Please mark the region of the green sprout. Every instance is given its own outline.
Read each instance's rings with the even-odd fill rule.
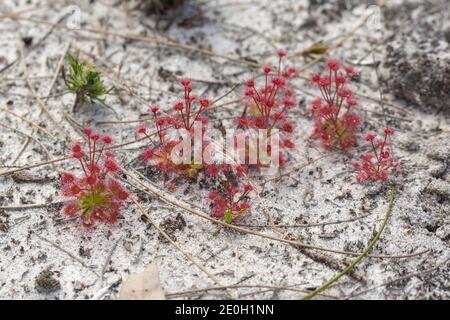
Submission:
[[[73,109],[75,111],[78,105],[88,102],[92,104],[96,102],[106,107],[105,95],[109,94],[115,88],[111,87],[108,91],[105,87],[100,73],[95,70],[92,66],[87,65],[82,61],[80,62],[77,58],[70,54],[68,56],[68,65],[69,63],[67,79],[63,68],[63,77],[68,91],[76,94],[76,98]]]

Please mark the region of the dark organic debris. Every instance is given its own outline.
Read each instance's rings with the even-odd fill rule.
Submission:
[[[183,217],[179,212],[175,218],[173,218],[169,217],[163,221],[160,225],[160,226],[169,236],[172,240],[176,241],[175,232],[178,230],[183,230],[186,225],[186,223]]]
[[[184,0],[142,0],[139,5],[138,9],[143,11],[148,14],[163,14],[168,10],[174,9],[178,7],[183,4]]]
[[[36,277],[35,282],[35,286],[36,290],[40,293],[51,293],[56,291],[60,289],[61,287],[59,280],[58,280],[54,277],[55,273],[51,271],[47,270],[44,270]]]

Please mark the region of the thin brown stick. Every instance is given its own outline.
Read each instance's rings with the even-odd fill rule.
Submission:
[[[103,287],[103,284],[105,276],[106,269],[111,260],[112,256],[118,245],[118,244],[122,238],[122,236],[119,237],[119,238],[114,244],[105,260],[105,261],[101,270],[100,277],[100,287]]]
[[[13,166],[15,165],[18,160],[25,150],[31,140],[30,138],[31,136],[30,137],[26,137],[24,142],[22,144],[21,149],[20,147],[19,151],[15,157],[12,161],[10,165]]]
[[[338,271],[342,271],[345,267],[341,262],[334,258],[319,252],[303,247],[290,244],[297,249],[306,256],[318,263],[322,264],[330,268]],[[279,227],[274,221],[271,213],[267,206],[263,203],[260,194],[259,189],[255,188],[255,192],[256,196],[260,201],[265,212],[269,219],[269,222],[272,228],[280,237],[284,239],[295,240],[292,235],[286,235],[284,230]],[[348,274],[356,280],[364,283],[368,282],[366,278],[358,272],[353,270]]]
[[[422,271],[411,273],[404,276],[393,279],[371,287],[367,289],[357,292],[351,294],[345,297],[344,300],[347,300],[367,293],[378,288],[390,285],[395,283],[401,281],[414,277],[423,275],[434,271],[439,269],[441,267],[446,263],[448,263],[448,260],[438,265],[438,266]]]
[[[16,18],[25,13],[29,13],[30,12],[45,9],[49,8],[47,6],[43,7],[35,6],[33,6],[25,9],[10,13],[0,16],[0,20],[6,19],[9,18]]]
[[[89,270],[99,277],[99,274],[95,271],[94,271],[92,267],[87,265],[85,262],[78,258],[68,251],[57,244],[41,236],[35,232],[32,232],[36,237],[45,242],[46,242],[64,253],[77,262],[81,264],[81,265]]]
[[[190,261],[198,268],[208,276],[213,282],[219,286],[222,286],[219,280],[203,266],[196,261],[191,254],[186,251],[166,233],[153,219],[139,204],[134,198],[131,199],[140,212],[141,214],[145,216],[148,220],[158,231],[164,238],[168,241],[178,250]],[[227,289],[227,295],[232,299],[234,299],[234,295]]]
[[[297,241],[284,239],[241,227],[218,220],[178,199],[162,191],[157,188],[138,172],[134,171],[141,179],[137,178],[134,173],[124,169],[123,172],[130,178],[137,182],[143,189],[139,189],[143,191],[143,192],[157,196],[162,201],[180,208],[195,215],[227,228],[241,232],[261,237],[267,239],[301,247],[316,250],[351,256],[358,256],[362,253],[352,252],[310,245]],[[426,253],[428,250],[417,252],[412,254],[400,255],[369,255],[367,257],[383,259],[397,259],[406,258]],[[145,182],[141,180],[143,178]]]
[[[47,155],[49,158],[50,156],[50,154],[46,147],[38,140],[34,138],[30,135],[26,133],[14,128],[4,124],[0,123],[0,126],[13,131],[22,135],[32,140],[38,144],[43,150]]]
[[[20,205],[4,206],[0,206],[0,209],[3,210],[22,210],[38,208],[50,206],[56,204],[60,204],[66,202],[65,200],[60,200],[62,201],[56,201],[47,203],[35,204],[26,204]]]
[[[23,65],[24,73],[24,77],[31,92],[37,101],[42,110],[45,111],[49,118],[61,131],[66,137],[69,141],[73,140],[67,132],[50,112],[45,102],[40,98],[35,89],[29,78],[29,73],[27,65],[25,59],[24,50],[22,42],[19,42],[19,48],[21,60]]]
[[[384,106],[388,106],[399,111],[412,115],[414,113],[413,112],[400,106],[396,105],[385,100],[380,98],[373,97],[359,93],[354,92],[354,95],[360,98],[379,103],[379,104],[383,104]],[[315,94],[311,92],[299,87],[294,87],[298,90],[310,96],[316,96]],[[299,76],[301,79],[310,81],[309,80],[309,78],[304,76]],[[406,121],[413,121],[410,119],[408,119],[400,118]],[[375,113],[374,112],[366,110],[367,111],[373,113]]]
[[[58,78],[58,76],[64,62],[64,59],[70,46],[70,42],[68,42],[64,47],[61,57],[58,62],[58,64],[54,73],[52,79],[46,93],[47,98],[50,94],[54,87]],[[20,157],[25,150],[28,145],[31,139],[27,138],[26,139],[24,143],[23,143],[21,148],[11,164],[13,166]],[[39,110],[38,118],[42,115],[43,109]],[[51,157],[49,157],[50,161]],[[30,79],[30,77],[27,78]]]
[[[1,172],[0,171],[0,176],[3,176],[22,171],[30,169],[48,165],[52,164],[70,159],[70,157],[61,157],[63,158],[59,158],[46,161],[30,165],[24,166]],[[30,139],[35,139],[31,137],[30,135]]]
[[[121,79],[112,74],[104,67],[97,65],[94,60],[90,62],[94,65],[97,70],[101,71],[103,75],[112,81],[126,91],[130,96],[134,97],[144,104],[148,104],[148,101],[147,101],[133,91],[129,85],[128,85]],[[215,108],[222,107],[242,101],[240,99],[236,99],[220,104],[216,104],[221,100],[233,92],[241,83],[235,83],[230,90],[218,97],[213,100],[212,105],[210,109]],[[130,120],[120,121],[108,121],[98,122],[99,124],[112,123],[129,123],[145,121],[147,120],[143,118],[143,119]],[[89,53],[79,49],[77,50],[94,59]],[[162,111],[163,114],[168,115]]]
[[[238,83],[236,84],[234,84],[230,90],[229,90],[225,93],[217,98],[213,100],[212,104],[214,105],[215,104],[233,92],[240,84]]]
[[[8,108],[0,107],[0,110],[5,112],[15,117],[20,119],[25,122],[29,124],[36,129],[41,131],[53,139],[55,139],[57,138],[46,129],[40,126],[34,122],[28,119],[21,115],[7,109]]]
[[[96,125],[117,124],[122,124],[139,123],[153,120],[153,118],[151,117],[143,117],[138,119],[122,120],[110,120],[100,121],[96,122]],[[239,99],[235,99],[222,104],[212,105],[210,110],[213,108],[218,108],[222,107],[239,102],[240,101],[242,101]]]
[[[332,225],[345,223],[352,222],[365,218],[371,215],[373,213],[368,213],[364,215],[363,215],[353,218],[341,220],[331,221],[318,223],[298,224],[290,225],[286,225],[276,224],[277,227],[282,228],[306,228],[323,226],[328,225]],[[269,225],[250,225],[236,224],[239,226],[246,227],[263,228],[272,227]]]
[[[410,115],[414,115],[414,111],[413,113],[412,111],[402,107],[389,102],[385,100],[383,100],[373,97],[359,93],[355,93],[356,96],[369,100],[388,106],[403,112]]]
[[[326,53],[328,53],[340,47],[347,41],[366,23],[370,16],[370,15],[366,17],[365,17],[362,22],[349,32],[339,41],[335,44],[329,47]],[[300,72],[304,71],[318,62],[321,61],[326,54],[322,54],[303,66],[299,69]],[[293,55],[294,57],[300,55],[302,55],[305,51],[303,50]]]
[[[325,158],[330,157],[334,155],[339,154],[339,152],[332,152],[330,153],[324,154],[312,160],[305,163],[295,165],[290,168],[285,170],[279,175],[266,179],[265,178],[264,184],[269,182],[272,181],[282,179],[280,178],[288,176],[292,173],[303,169]]]
[[[238,64],[244,65],[255,68],[260,66],[259,64],[246,60],[241,59],[224,54],[216,53],[210,50],[180,43],[170,40],[147,37],[136,34],[129,34],[109,31],[93,28],[85,27],[81,31],[97,34],[101,34],[106,36],[117,37],[124,39],[159,45],[181,50],[185,50],[202,54],[207,56],[219,58]],[[37,24],[54,25],[54,24],[47,21],[37,19],[14,16],[10,19],[19,20],[23,20]],[[74,30],[63,25],[58,25],[57,28],[64,29],[70,32],[79,32],[78,30]]]
[[[25,166],[15,168],[1,172],[0,171],[0,176],[3,176],[30,169],[31,169],[48,165],[60,162],[71,159],[69,158],[71,157],[67,156],[47,161]],[[137,143],[146,139],[146,137],[143,137],[138,139],[123,143],[114,145],[104,149],[107,150],[111,150],[121,148],[121,147]],[[149,136],[156,134],[155,132],[151,132],[153,133],[149,133]],[[101,151],[97,151],[95,152],[99,152]]]
[[[153,118],[151,117],[141,117],[143,118],[128,120],[110,120],[100,121],[96,122],[96,125],[115,124],[113,125],[120,124],[124,124],[139,123],[153,120]]]
[[[299,292],[305,293],[309,293],[310,291],[305,289],[301,289],[289,286],[262,285],[248,285],[234,284],[236,285],[220,286],[211,287],[188,290],[179,292],[167,293],[165,297],[171,298],[181,296],[210,291],[241,288],[268,288],[274,290],[281,290]],[[338,299],[338,297],[332,295],[326,294],[321,294],[321,296],[334,299]]]

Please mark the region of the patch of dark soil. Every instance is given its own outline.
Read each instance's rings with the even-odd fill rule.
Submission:
[[[383,67],[387,69],[387,73],[383,78],[383,84],[388,92],[392,92],[396,97],[405,101],[410,105],[421,109],[426,112],[450,114],[450,63],[450,58],[444,54],[449,48],[445,33],[442,29],[442,25],[446,18],[445,7],[443,1],[427,1],[423,3],[409,3],[385,8],[383,12],[387,29],[393,32],[387,44],[386,56]]]
[[[56,291],[60,289],[61,287],[60,282],[55,277],[55,273],[51,271],[47,270],[44,270],[36,277],[35,282],[35,286],[36,290],[40,293],[51,293]]]
[[[422,209],[428,217],[425,222],[425,228],[430,232],[435,233],[438,229],[446,224],[450,210],[450,184],[443,180],[437,179],[433,179],[425,189],[424,189],[419,197],[420,204]]]
[[[450,263],[447,263],[438,270],[419,276],[419,278],[421,281],[417,288],[416,287],[417,296],[412,298],[416,299],[438,300],[437,299],[445,300],[449,299],[450,296],[448,275],[450,271]]]
[[[350,11],[357,6],[365,4],[367,6],[371,5],[371,0],[335,0],[331,1],[327,0],[309,0],[308,12],[320,15],[322,17],[327,17],[329,22],[341,19],[343,11]]]
[[[160,225],[160,226],[168,235],[173,241],[177,241],[176,240],[175,234],[177,230],[182,230],[186,227],[186,223],[183,217],[179,212],[175,218],[169,217],[163,221]],[[159,239],[162,239],[161,235]]]
[[[139,4],[137,9],[144,11],[147,14],[156,14],[160,15],[165,13],[169,10],[174,9],[180,6],[184,3],[184,0],[142,0]]]
[[[0,221],[0,232],[4,232],[5,233],[9,231],[9,226],[8,222],[6,222]]]
[[[387,48],[387,53],[385,65],[389,70],[389,76],[385,83],[386,85],[397,98],[402,99],[426,112],[450,114],[450,74],[450,59],[442,60],[430,57],[427,53],[416,51],[412,56],[401,49],[389,45]]]
[[[9,230],[9,214],[2,210],[0,210],[0,232],[2,232],[7,233]]]

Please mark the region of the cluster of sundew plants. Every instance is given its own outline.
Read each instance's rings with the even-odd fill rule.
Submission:
[[[164,184],[168,181],[169,190],[175,190],[177,182],[181,180],[196,181],[201,174],[219,183],[221,193],[227,193],[227,197],[219,196],[218,190],[216,198],[210,195],[210,200],[215,202],[215,208],[211,211],[215,217],[224,219],[228,222],[234,221],[245,214],[251,206],[245,201],[249,192],[249,188],[246,184],[240,193],[240,186],[242,182],[238,177],[245,173],[246,168],[241,165],[234,165],[227,163],[213,163],[209,164],[196,162],[194,158],[196,151],[195,139],[201,138],[201,142],[197,144],[204,148],[213,143],[205,139],[209,119],[202,114],[212,106],[210,98],[194,96],[190,80],[182,79],[180,84],[184,92],[181,98],[173,104],[169,114],[162,115],[159,106],[153,106],[149,109],[153,115],[153,123],[156,130],[157,141],[153,140],[149,133],[149,128],[144,125],[137,129],[138,134],[147,137],[149,144],[142,156],[147,165],[157,168],[163,177]],[[188,140],[192,143],[193,152],[187,155],[187,159],[180,163],[175,162],[173,156],[182,142],[177,137],[173,137],[167,134],[168,129],[182,129],[190,136]],[[195,125],[200,125],[199,131],[199,137],[195,136],[196,132]]]
[[[173,154],[180,154],[182,139],[166,134],[171,129],[183,129],[189,136],[191,142],[195,141],[195,136],[200,131],[201,147],[208,147],[213,142],[206,139],[209,120],[206,112],[214,105],[209,97],[199,97],[194,94],[190,79],[181,79],[180,83],[183,93],[166,113],[153,104],[150,109],[156,131],[153,135],[145,124],[136,129],[137,134],[147,137],[148,145],[142,153],[142,160],[150,167],[156,168],[170,191],[174,191],[178,182],[182,179],[195,184],[200,175],[214,182],[208,196],[211,206],[211,215],[228,223],[234,223],[251,212],[250,195],[254,190],[251,184],[245,182],[247,171],[267,168],[267,163],[259,160],[254,163],[249,163],[250,144],[244,143],[245,163],[197,163],[194,158],[196,151],[194,142],[191,146],[195,149],[181,162],[174,161]],[[113,177],[122,170],[112,152],[104,151],[112,142],[112,138],[94,133],[92,128],[85,128],[84,133],[88,149],[78,142],[71,147],[71,157],[79,162],[82,175],[69,172],[63,173],[61,179],[62,196],[71,198],[62,210],[65,215],[72,217],[77,215],[84,226],[93,226],[96,221],[115,223],[123,205],[129,198],[129,191]],[[289,82],[298,74],[294,68],[282,68],[286,53],[281,50],[277,52],[278,67],[262,66],[262,81],[257,78],[247,79],[241,102],[242,112],[234,121],[237,130],[252,134],[252,130],[263,129],[268,139],[276,129],[280,134],[275,146],[269,138],[264,154],[268,157],[277,150],[279,170],[282,170],[288,160],[288,156],[295,148],[292,137],[295,132],[295,126],[285,115],[296,106],[295,93]],[[355,111],[358,105],[350,86],[351,78],[358,74],[351,66],[343,66],[339,60],[327,60],[324,73],[313,73],[310,78],[322,95],[313,100],[309,111],[313,114],[314,130],[312,137],[320,141],[324,148],[345,151],[357,145],[363,121]],[[384,138],[379,139],[371,132],[364,138],[371,150],[361,155],[359,160],[351,164],[357,172],[356,181],[386,181],[399,163],[388,148],[388,139],[393,133],[392,128],[384,128]],[[69,81],[65,78],[67,89],[76,95],[76,101],[105,104],[104,96],[112,90],[105,89],[100,73],[69,55]],[[239,134],[233,142],[236,147]]]

